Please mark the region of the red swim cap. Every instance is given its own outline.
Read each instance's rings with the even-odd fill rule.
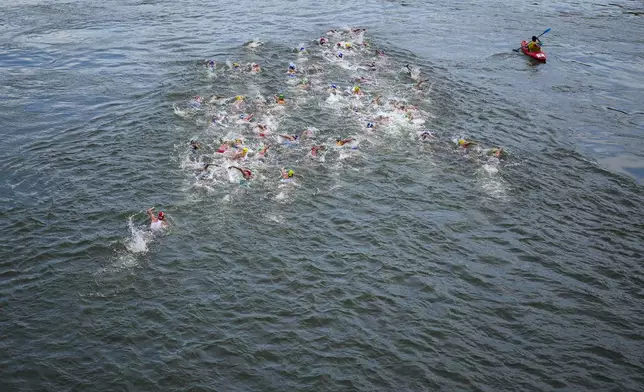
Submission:
[[[165,215],[161,210],[158,214],[158,219],[160,220],[164,220],[164,217]]]

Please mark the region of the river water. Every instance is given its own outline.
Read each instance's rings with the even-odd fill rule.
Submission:
[[[225,2],[169,1],[17,1],[0,3],[0,250],[0,382],[2,391],[130,390],[301,391],[545,391],[641,391],[644,387],[644,195],[644,150],[640,139],[644,130],[643,5],[637,1],[461,1],[450,4],[434,1]],[[549,27],[553,29],[542,38],[549,63],[536,65],[511,49]],[[215,152],[223,140],[237,138],[251,150],[245,161]],[[165,210],[170,226],[163,233],[150,233],[145,209]],[[330,42],[353,42],[353,49],[321,46],[315,42],[331,28]],[[233,69],[232,62],[261,64],[258,74]],[[245,183],[231,165],[249,167],[254,176]],[[281,167],[295,170],[294,182],[280,182]],[[465,151],[454,143],[461,137],[479,142]],[[260,137],[254,125],[265,122],[273,133]],[[310,157],[312,145],[327,145],[326,154]],[[291,144],[277,134],[297,134],[310,131]],[[501,160],[486,154],[496,145],[505,149]],[[285,94],[285,105],[274,104],[272,94]],[[343,146],[334,145],[337,137],[356,139]],[[292,61],[298,72],[294,78],[285,74]],[[418,135],[427,128],[434,135],[423,142]],[[214,164],[205,174],[195,172],[206,163]],[[351,96],[355,85],[361,85],[363,96]],[[196,152],[189,148],[191,138],[202,145]],[[247,125],[238,115],[256,115]],[[367,28],[367,32],[345,32],[350,27]],[[257,150],[270,143],[263,160]]]

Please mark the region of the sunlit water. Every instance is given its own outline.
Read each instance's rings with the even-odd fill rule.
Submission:
[[[644,386],[642,181],[644,174],[641,47],[644,35],[641,2],[457,2],[453,5],[412,1],[300,2],[48,2],[33,0],[0,5],[1,184],[0,339],[1,390],[310,390],[488,390],[641,390]],[[536,65],[511,50],[523,39],[552,27],[543,38],[549,63]],[[150,233],[146,208],[166,211],[170,227],[162,232]],[[291,179],[281,179],[281,168],[295,172]],[[250,180],[231,165],[252,171]],[[474,142],[467,150],[458,144],[461,139]]]

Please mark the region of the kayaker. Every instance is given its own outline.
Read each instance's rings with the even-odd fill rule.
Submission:
[[[527,46],[529,51],[533,53],[536,53],[541,52],[541,43],[540,39],[536,36],[533,36],[531,42],[529,42]]]

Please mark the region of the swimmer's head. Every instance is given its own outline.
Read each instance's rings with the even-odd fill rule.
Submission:
[[[338,47],[341,47],[342,46],[341,42],[339,42],[335,45]]]
[[[284,100],[285,99],[283,94],[281,92],[278,96],[279,101],[280,100]]]
[[[346,42],[348,43],[345,44],[345,48],[350,49],[352,47],[351,43]]]
[[[337,86],[334,84],[332,84],[331,87],[333,89],[337,89]]]
[[[249,150],[248,149],[247,147],[244,147],[242,151],[242,154],[245,155],[247,154]]]
[[[158,214],[157,218],[160,220],[164,220],[165,216],[164,212],[160,211]]]
[[[301,51],[305,51],[305,47],[300,47],[299,51],[300,50]]]
[[[367,128],[373,128],[374,124],[370,122],[367,123]]]
[[[358,93],[356,92],[360,92],[360,87],[358,86],[354,86],[353,88],[353,92]]]
[[[294,70],[296,67],[294,63],[290,63],[289,65],[289,69],[290,69]]]
[[[233,67],[237,68],[240,67],[240,64],[236,62],[233,62]]]
[[[465,144],[467,142],[463,139],[459,139],[458,141],[458,145],[462,145],[461,146]]]
[[[209,60],[208,63],[209,66],[214,66],[215,64],[216,63],[212,60]]]
[[[289,178],[293,177],[294,175],[294,170],[290,169],[287,173]]]
[[[342,52],[338,52],[338,56],[339,58],[343,58],[343,53]]]
[[[236,101],[240,101],[244,99],[244,97],[240,95],[236,96],[235,99]]]

